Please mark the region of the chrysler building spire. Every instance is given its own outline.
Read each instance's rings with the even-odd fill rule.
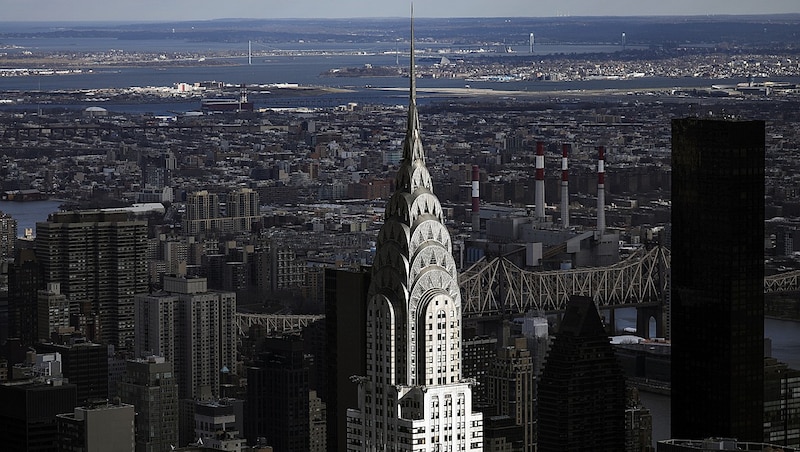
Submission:
[[[425,163],[416,102],[413,27],[412,17],[410,69],[410,97],[407,126],[402,158],[396,179],[396,189],[387,206],[384,223],[378,235],[367,304],[365,348],[366,376],[353,377],[359,386],[359,408],[348,410],[348,451],[482,451],[482,413],[472,411],[471,381],[463,378],[461,372],[461,335],[462,307],[457,268],[452,253],[451,237],[445,224],[440,202],[434,194],[431,178]]]
[[[413,20],[412,16],[411,29],[410,60],[409,76],[410,82],[408,116],[406,134],[403,144],[403,155],[400,169],[397,176],[396,183],[397,190],[413,192],[418,186],[422,185],[432,192],[433,190],[429,174],[425,165],[425,157],[421,139],[419,116],[416,103],[416,77]]]

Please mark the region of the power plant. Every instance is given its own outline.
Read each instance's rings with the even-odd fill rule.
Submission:
[[[540,269],[565,269],[589,266],[611,265],[619,261],[619,233],[608,231],[606,226],[605,175],[605,146],[598,146],[596,169],[597,178],[596,219],[594,228],[578,227],[570,222],[569,161],[572,145],[568,143],[561,144],[560,187],[560,219],[554,221],[555,207],[548,208],[546,200],[546,142],[537,141],[535,156],[534,193],[534,204],[526,209],[494,204],[480,205],[479,171],[476,165],[472,168],[472,205],[471,214],[472,230],[471,239],[465,243],[467,264],[477,262],[481,257],[504,256],[522,267],[532,267]]]

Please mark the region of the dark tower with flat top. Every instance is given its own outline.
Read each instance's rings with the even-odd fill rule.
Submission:
[[[764,193],[765,125],[763,121],[736,121],[687,118],[672,120],[672,295],[671,302],[672,374],[672,437],[698,440],[710,437],[727,437],[747,441],[761,442],[764,438],[763,414],[764,382],[764,286]]]

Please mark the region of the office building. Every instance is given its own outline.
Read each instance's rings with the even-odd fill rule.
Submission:
[[[65,383],[60,379],[55,378],[40,381],[28,380],[20,382],[0,384],[0,436],[3,442],[2,449],[11,451],[50,452],[57,450],[58,436],[56,415],[71,412],[77,404],[75,385]]]
[[[77,404],[86,404],[98,400],[107,400],[109,396],[108,359],[108,346],[87,342],[75,341],[67,344],[43,343],[36,344],[35,348],[38,353],[59,353],[62,361],[62,375],[71,383],[77,386]]]
[[[37,223],[37,235],[35,243],[36,256],[42,268],[43,283],[60,283],[61,292],[70,300],[71,315],[82,317],[85,323],[90,324],[83,333],[93,341],[111,344],[122,350],[132,347],[134,330],[133,295],[148,291],[147,262],[147,222],[128,220],[128,214],[123,212],[110,213],[98,211],[74,211],[52,213],[46,222]]]
[[[42,287],[42,280],[40,272],[39,261],[32,249],[20,249],[15,252],[14,261],[8,265],[8,318],[9,324],[8,337],[18,338],[23,345],[31,345],[36,343],[38,339],[38,311],[37,302],[38,292]]]
[[[542,452],[581,451],[604,452],[617,452],[625,450],[625,428],[624,424],[626,401],[624,377],[592,298],[572,296],[568,302],[565,313],[546,358],[544,367],[538,381],[538,450]]]
[[[168,362],[162,357],[151,356],[147,358],[127,361],[126,375],[117,385],[118,396],[122,402],[134,406],[136,411],[135,426],[135,446],[136,452],[158,452],[170,450],[170,446],[178,446],[178,390],[172,363]]]
[[[711,437],[736,438],[741,441],[759,442],[763,440],[764,382],[764,193],[765,126],[763,121],[735,121],[686,118],[672,120],[672,226],[671,305],[672,373],[671,412],[673,437],[700,440]]]
[[[384,223],[378,237],[366,312],[366,374],[353,377],[359,388],[359,405],[347,411],[347,451],[389,450],[410,451],[425,448],[429,450],[483,451],[483,418],[481,413],[472,411],[472,381],[462,377],[461,362],[462,307],[457,268],[452,252],[452,240],[444,222],[443,209],[433,190],[432,180],[426,166],[416,102],[412,32],[408,121],[402,159],[396,178],[396,190],[387,204]]]
[[[264,346],[265,352],[261,354],[257,362],[247,370],[248,393],[247,398],[246,435],[249,442],[254,444],[259,437],[266,438],[267,443],[277,450],[289,452],[308,452],[310,445],[309,394],[308,377],[310,372],[303,353],[303,344],[299,336],[267,337]]]
[[[477,384],[473,389],[473,406],[483,408],[480,410],[485,412],[485,409],[488,402],[487,392],[490,369],[495,361],[497,354],[497,338],[486,336],[477,336],[473,334],[463,340],[462,345],[462,371],[464,376],[468,378],[474,378]]]
[[[135,448],[134,429],[134,421],[135,411],[133,406],[116,402],[110,404],[106,401],[74,408],[72,413],[61,414],[57,415],[58,435],[58,452],[134,452]]]
[[[492,361],[487,380],[487,399],[495,415],[508,416],[521,428],[524,447],[520,450],[527,452],[533,452],[536,447],[536,440],[535,436],[536,422],[534,410],[536,402],[534,364],[532,354],[527,348],[527,342],[525,338],[517,338],[513,345],[499,349],[496,358]]]
[[[326,348],[323,360],[317,361],[318,365],[324,365],[326,372],[324,384],[320,385],[320,396],[327,404],[327,444],[330,450],[345,451],[346,447],[347,430],[346,423],[347,409],[358,405],[358,386],[349,381],[352,375],[364,375],[366,371],[365,356],[365,335],[367,296],[370,284],[370,272],[364,269],[358,271],[341,269],[325,268],[325,326]]]

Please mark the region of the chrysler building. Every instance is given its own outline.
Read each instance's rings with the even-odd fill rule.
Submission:
[[[444,223],[442,208],[435,194],[423,151],[416,100],[413,23],[412,19],[410,62],[410,98],[406,135],[403,145],[403,156],[395,182],[396,188],[386,209],[384,224],[379,232],[366,312],[366,375],[351,377],[359,386],[359,408],[347,410],[347,451],[425,451],[430,452],[481,451],[483,447],[483,421],[481,412],[472,412],[472,381],[461,377],[462,307],[457,270],[452,253],[451,237]]]

